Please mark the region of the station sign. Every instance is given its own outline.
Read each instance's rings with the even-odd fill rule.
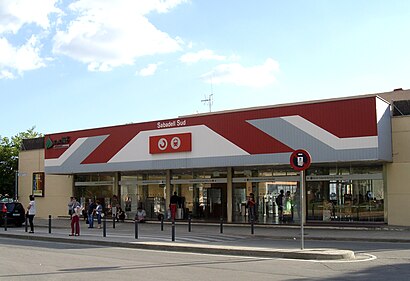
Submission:
[[[153,136],[149,136],[149,148],[150,154],[170,153],[183,152],[188,152],[192,150],[192,138],[191,133],[182,133],[178,134],[167,135]]]

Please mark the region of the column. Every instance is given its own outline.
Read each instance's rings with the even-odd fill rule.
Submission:
[[[233,168],[229,167],[227,169],[227,222],[230,223],[232,222],[232,218],[233,202],[233,193],[232,174],[232,169]]]

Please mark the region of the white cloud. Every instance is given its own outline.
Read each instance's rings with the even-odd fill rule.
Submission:
[[[57,0],[0,0],[0,33],[10,33],[16,34],[20,30],[23,25],[28,24],[35,24],[40,27],[46,30],[50,27],[50,22],[48,16],[52,13],[60,13],[61,11],[55,7]]]
[[[0,0],[0,34],[5,35],[0,37],[0,79],[11,79],[16,77],[16,74],[22,75],[23,72],[40,68],[45,66],[44,62],[48,58],[42,58],[40,54],[42,46],[37,35],[33,35],[21,45],[13,45],[5,36],[12,34],[15,35],[26,25],[35,25],[44,31],[50,29],[50,25],[49,14],[54,13],[60,14],[62,11],[55,7],[57,0]]]
[[[19,47],[15,47],[10,44],[6,38],[0,38],[0,72],[1,70],[0,78],[13,78],[15,77],[13,73],[15,71],[21,75],[25,71],[37,69],[45,66],[44,59],[40,57],[40,50],[41,46],[36,36],[32,35],[32,37],[23,45]]]
[[[0,73],[0,79],[12,79],[16,77],[9,71],[7,70],[1,70]]]
[[[154,75],[158,68],[159,64],[149,64],[148,66],[140,70],[137,74],[144,77],[149,76],[150,76]]]
[[[214,60],[221,61],[226,60],[226,56],[217,55],[211,50],[205,49],[207,50],[202,50],[195,53],[193,52],[187,53],[181,56],[180,59],[181,62],[189,64],[192,63],[196,63],[202,60]]]
[[[166,33],[158,29],[146,19],[147,14],[154,12],[166,13],[186,0],[138,0],[120,0],[112,1],[90,0],[80,0],[73,3],[68,7],[78,16],[68,23],[66,29],[59,30],[55,36],[53,51],[57,54],[62,54],[84,63],[88,64],[88,69],[94,71],[107,71],[122,65],[132,65],[138,57],[176,52],[181,50],[182,42],[180,38],[172,38]]]
[[[279,63],[269,57],[264,64],[250,67],[245,67],[237,63],[226,64],[222,64],[216,67],[211,71],[202,75],[202,79],[209,83],[220,84],[224,83],[228,84],[232,84],[240,86],[257,87],[264,87],[274,83],[276,80],[275,73],[279,72]]]

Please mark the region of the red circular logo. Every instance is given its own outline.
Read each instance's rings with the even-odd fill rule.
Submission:
[[[290,164],[294,170],[298,171],[302,171],[308,169],[310,166],[311,162],[311,158],[310,154],[306,151],[301,149],[298,149],[293,152],[290,157]]]

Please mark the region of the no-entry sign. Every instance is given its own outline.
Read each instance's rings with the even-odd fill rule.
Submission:
[[[310,154],[306,151],[302,149],[298,149],[293,152],[290,157],[290,164],[294,170],[298,171],[302,171],[308,169],[310,166],[311,162],[311,158]]]

